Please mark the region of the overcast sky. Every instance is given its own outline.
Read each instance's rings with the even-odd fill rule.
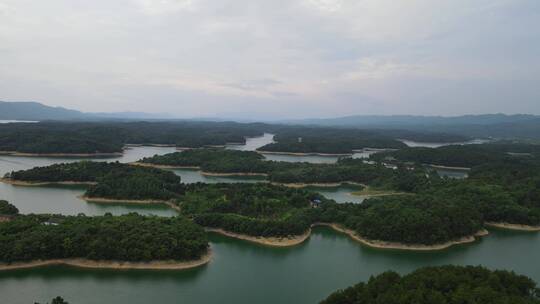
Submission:
[[[389,114],[456,115],[468,113],[540,113],[540,0],[212,0],[0,0],[0,101],[34,101],[86,111],[130,111],[165,112],[180,117],[205,117],[280,118],[325,117],[360,114]]]

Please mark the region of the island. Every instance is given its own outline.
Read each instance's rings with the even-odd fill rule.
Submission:
[[[278,131],[274,138],[274,144],[273,142],[256,149],[262,153],[270,153],[300,155],[317,155],[330,156],[351,155],[354,151],[366,148],[393,149],[397,149],[406,147],[406,145],[395,138],[379,132],[371,130],[345,129],[336,128],[304,127],[296,127],[298,128],[283,129]]]
[[[540,300],[538,296],[540,291],[534,281],[526,276],[518,275],[513,272],[498,270],[489,270],[480,266],[450,266],[426,267],[418,269],[409,274],[403,276],[393,271],[388,271],[370,278],[368,282],[361,282],[351,287],[334,292],[319,304],[367,304],[390,303],[399,304],[422,303],[475,303],[479,304],[508,303],[539,304]]]
[[[223,146],[229,143],[236,143],[245,144],[245,137],[262,136],[265,128],[263,124],[245,124],[230,122],[178,122],[124,122],[120,121],[102,122],[41,122],[29,124],[22,123],[0,124],[0,152],[4,154],[27,156],[51,156],[55,157],[66,156],[89,157],[107,156],[114,157],[122,154],[126,145],[148,145],[196,148],[207,146]]]
[[[218,149],[197,149],[171,153],[140,159],[135,165],[163,168],[194,168],[202,170],[202,174],[215,175],[230,175],[261,176],[270,182],[294,187],[311,186],[325,186],[334,187],[344,183],[355,184],[361,186],[369,185],[374,188],[399,192],[413,191],[411,185],[419,185],[427,182],[426,172],[422,167],[415,171],[400,165],[397,171],[387,167],[380,163],[369,163],[362,159],[342,158],[333,164],[295,163],[280,161],[267,161],[258,153],[251,151],[241,151]]]
[[[86,185],[87,189],[83,198],[95,201],[108,202],[123,201],[121,202],[164,203],[178,197],[183,191],[180,177],[169,171],[152,168],[133,166],[117,162],[105,162],[79,161],[81,162],[63,163],[7,173],[1,181],[15,185],[30,186],[41,186],[51,184],[75,184]]]
[[[55,182],[70,179],[81,182],[92,182],[84,195],[84,199],[106,202],[161,203],[169,206],[209,230],[242,239],[273,246],[290,246],[298,244],[308,238],[312,227],[322,225],[328,226],[368,246],[379,248],[411,250],[441,250],[457,244],[469,243],[487,234],[486,226],[536,231],[540,226],[539,166],[536,159],[512,157],[473,167],[469,178],[460,180],[443,178],[423,166],[397,162],[395,168],[389,168],[382,162],[369,162],[359,159],[344,158],[333,164],[290,163],[266,161],[256,152],[231,151],[220,149],[196,149],[143,159],[138,166],[115,163],[98,163],[84,162],[55,165],[8,173],[5,178],[11,182],[44,182],[50,175]],[[265,175],[266,181],[258,183],[208,184],[183,184],[173,172],[153,167],[162,165],[171,166],[192,166],[220,172],[238,173],[249,170]],[[294,186],[318,183],[327,184],[332,183],[352,182],[363,186],[363,191],[372,195],[361,204],[339,204],[316,193]]]
[[[132,214],[117,216],[108,215],[95,217],[50,215],[20,215],[9,221],[0,223],[0,270],[7,270],[61,264],[79,267],[125,269],[183,269],[201,266],[210,261],[210,250],[205,230],[184,217],[165,218]]]

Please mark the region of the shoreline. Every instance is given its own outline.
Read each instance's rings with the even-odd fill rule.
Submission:
[[[157,168],[164,169],[191,169],[198,170],[201,168],[198,166],[182,166],[166,165],[154,164],[150,163],[136,162],[130,162],[129,165],[145,167]]]
[[[165,205],[176,211],[180,211],[180,207],[174,204],[170,201],[164,200],[154,200],[150,199],[146,200],[121,199],[116,199],[96,197],[89,197],[82,195],[77,197],[88,202],[111,204],[134,204],[149,205],[156,204]]]
[[[346,185],[348,185],[366,187],[366,185],[365,184],[349,181],[342,181],[344,182],[328,183],[288,183],[270,182],[271,184],[293,188],[317,187],[325,188],[329,188],[340,187]]]
[[[312,152],[308,153],[294,152],[277,152],[273,151],[255,150],[255,152],[262,154],[271,154],[282,155],[303,156],[325,156],[329,157],[334,156],[334,157],[345,156],[351,156],[355,153],[320,153]]]
[[[112,157],[110,158],[122,156],[123,152],[100,153],[31,153],[12,151],[0,151],[0,155],[14,156],[33,157]]]
[[[202,174],[200,175],[209,176],[265,176],[265,177],[269,175],[266,173],[246,173],[238,172],[224,173],[212,172],[202,171],[198,171]]]
[[[485,225],[488,226],[504,229],[512,230],[521,231],[535,232],[540,231],[540,226],[534,226],[518,224],[514,224],[502,222],[485,222]]]
[[[97,260],[92,260],[81,258],[52,259],[50,260],[35,260],[27,262],[17,262],[8,264],[2,263],[0,265],[0,271],[23,269],[48,266],[60,265],[64,265],[81,268],[102,269],[129,270],[184,270],[198,267],[208,264],[212,259],[212,252],[209,248],[207,253],[197,260],[181,261],[172,260],[141,262],[115,261]]]
[[[124,144],[124,147],[160,147],[176,147],[176,145],[172,144],[156,144],[145,143],[141,144]]]
[[[312,232],[311,228],[318,227],[328,227],[337,232],[343,233],[355,241],[372,248],[381,249],[403,250],[414,251],[435,251],[447,249],[455,245],[466,244],[475,242],[481,237],[488,235],[489,233],[486,229],[482,229],[472,235],[463,237],[458,239],[439,244],[430,245],[416,244],[407,244],[401,243],[367,239],[358,235],[355,231],[343,227],[334,223],[313,223],[306,233],[300,235],[285,237],[259,237],[230,232],[220,228],[211,228],[205,227],[206,232],[212,232],[229,237],[263,245],[275,247],[289,247],[298,245],[304,242],[310,237]]]
[[[329,227],[339,232],[346,234],[354,240],[357,241],[366,246],[379,249],[395,249],[400,250],[423,251],[430,251],[443,250],[455,245],[471,243],[475,242],[477,238],[485,236],[489,234],[488,230],[483,229],[470,236],[466,236],[456,240],[450,241],[440,244],[429,245],[417,244],[410,244],[412,245],[401,243],[367,239],[360,236],[354,231],[340,226],[340,225],[333,223],[316,223],[311,226],[324,226]]]
[[[274,247],[288,247],[298,245],[302,243],[308,239],[311,235],[311,229],[308,229],[304,234],[298,235],[294,235],[286,237],[259,237],[236,233],[227,231],[223,229],[219,228],[211,228],[205,227],[205,231],[215,233],[229,237],[247,241],[255,243],[262,245]]]
[[[15,180],[7,178],[0,178],[0,182],[17,186],[38,186],[59,185],[93,185],[97,184],[97,182],[93,182],[65,181],[49,182],[41,181],[25,181]]]
[[[464,167],[456,167],[440,165],[430,164],[425,164],[429,167],[436,169],[444,169],[448,170],[463,171],[470,171],[471,169],[472,168]]]
[[[146,167],[158,168],[163,169],[181,169],[198,170],[201,175],[210,176],[268,176],[268,173],[241,172],[226,172],[224,173],[220,172],[216,172],[202,171],[199,166],[183,166],[167,165],[163,165],[148,163],[136,162],[127,163],[130,165]]]

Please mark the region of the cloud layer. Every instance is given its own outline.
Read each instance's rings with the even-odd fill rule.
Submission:
[[[18,0],[0,0],[0,100],[31,100],[89,111],[139,111],[171,113],[180,117],[221,116],[251,118],[323,117],[358,114],[433,114],[454,115],[467,113],[504,112],[540,113],[540,2],[533,0],[415,0],[405,1],[383,0],[222,0],[129,0],[107,1],[52,0],[46,1]]]

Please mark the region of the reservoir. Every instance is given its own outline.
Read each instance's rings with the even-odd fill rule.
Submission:
[[[197,269],[182,271],[129,271],[87,270],[60,266],[4,272],[0,272],[0,295],[2,303],[24,304],[48,300],[60,294],[71,303],[85,304],[98,303],[140,304],[153,303],[186,303],[209,304],[231,303],[246,304],[267,304],[284,303],[307,304],[317,303],[334,290],[348,286],[390,269],[404,274],[422,266],[451,264],[466,265],[482,265],[494,269],[509,269],[528,276],[540,282],[540,269],[537,260],[540,249],[540,234],[534,233],[499,231],[492,230],[491,235],[476,243],[454,247],[440,252],[407,252],[367,248],[328,228],[315,228],[310,239],[299,246],[287,248],[269,248],[217,235],[211,235],[210,241],[214,256],[210,264]]]
[[[483,265],[492,269],[505,269],[529,276],[536,281],[540,281],[540,267],[537,262],[540,251],[540,233],[490,229],[490,235],[474,243],[456,246],[446,250],[434,252],[412,252],[375,249],[363,246],[344,235],[324,227],[314,228],[311,238],[301,245],[287,248],[271,248],[214,234],[209,235],[214,258],[208,265],[195,269],[183,271],[130,271],[90,270],[59,266],[23,270],[0,272],[0,303],[21,304],[50,301],[54,297],[60,295],[71,303],[83,304],[98,303],[194,303],[209,304],[226,303],[253,304],[296,303],[300,304],[317,303],[334,290],[346,287],[371,276],[389,270],[407,273],[421,266],[450,264],[467,265]],[[108,212],[115,214],[134,212],[164,216],[171,216],[175,214],[171,209],[159,206],[106,205],[87,203],[77,198],[85,189],[74,187],[18,187],[0,183],[0,199],[10,200],[24,213],[50,213],[99,215]],[[70,158],[40,158],[0,156],[0,175],[12,171],[61,162],[79,160]],[[151,147],[135,147],[126,151],[124,156],[107,160],[127,162],[138,160],[142,157],[173,152],[175,148]],[[222,177],[204,177],[194,170],[174,170],[186,182],[219,182],[258,181],[253,179]],[[312,189],[338,201],[350,201],[361,202],[362,197],[353,197],[349,194],[355,187],[343,186],[336,188]],[[236,145],[237,149],[247,148]]]

